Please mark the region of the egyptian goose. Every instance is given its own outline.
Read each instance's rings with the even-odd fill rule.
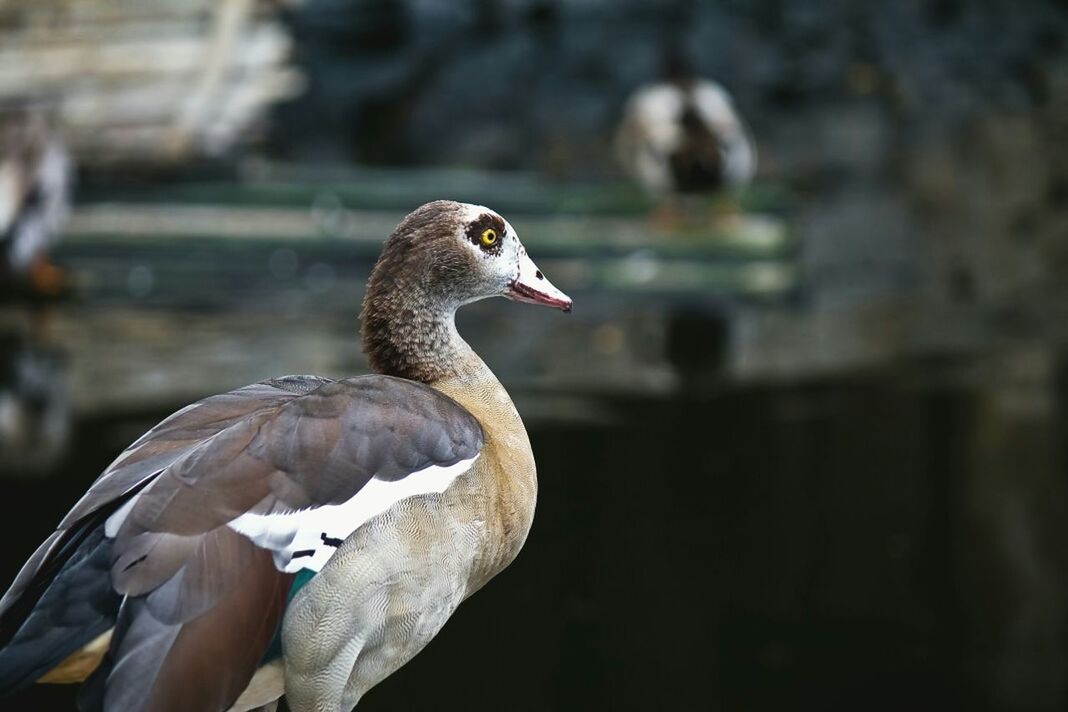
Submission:
[[[362,312],[363,345],[376,374],[336,380],[313,376],[284,376],[204,399],[173,414],[136,441],[111,464],[24,566],[0,604],[0,690],[9,691],[37,681],[86,681],[79,702],[87,710],[204,712],[272,707],[282,695],[293,712],[352,710],[365,693],[413,657],[437,634],[458,605],[516,558],[532,523],[537,486],[534,458],[522,420],[501,383],[456,331],[453,314],[462,305],[494,295],[569,311],[572,301],[541,275],[506,219],[484,207],[437,200],[409,214],[390,236],[371,275]]]
[[[741,119],[728,92],[718,83],[695,76],[681,57],[671,56],[666,60],[663,80],[637,89],[627,102],[616,138],[616,152],[623,169],[650,194],[662,196],[678,193],[705,193],[744,186],[751,180],[756,168],[756,151],[748,131]]]

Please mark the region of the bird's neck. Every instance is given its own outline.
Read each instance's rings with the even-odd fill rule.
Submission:
[[[455,324],[455,306],[429,307],[437,302],[417,288],[410,288],[383,295],[369,294],[364,310],[362,330],[363,346],[372,367],[377,372],[430,384],[445,379],[477,375],[489,369],[457,331]]]
[[[448,303],[421,292],[417,279],[402,285],[389,271],[372,280],[364,304],[363,342],[372,366],[377,372],[424,382],[458,402],[481,422],[486,443],[475,465],[460,487],[452,487],[463,512],[483,522],[487,538],[478,562],[472,570],[468,593],[472,593],[515,558],[527,536],[533,517],[537,493],[537,477],[533,455],[525,427],[507,391],[484,362],[460,336],[455,327],[455,307],[433,311],[426,305]]]
[[[481,553],[471,571],[467,594],[472,594],[510,563],[520,551],[529,533],[535,512],[538,487],[536,467],[529,438],[523,422],[508,393],[488,367],[483,364],[481,369],[441,379],[430,385],[456,401],[479,420],[485,434],[485,445],[469,476],[454,486],[453,493],[458,499],[464,516],[470,516],[477,521],[485,539]]]

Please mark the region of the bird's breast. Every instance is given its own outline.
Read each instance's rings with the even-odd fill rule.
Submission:
[[[458,479],[450,489],[460,518],[470,518],[480,523],[484,532],[482,550],[472,573],[471,593],[513,561],[525,542],[533,521],[537,495],[537,478],[535,462],[526,429],[505,389],[490,374],[487,380],[473,384],[469,382],[460,387],[450,383],[434,385],[470,411],[482,424],[485,435],[485,446],[468,474]]]

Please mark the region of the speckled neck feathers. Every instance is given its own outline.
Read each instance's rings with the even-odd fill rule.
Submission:
[[[370,278],[361,316],[363,347],[375,372],[431,383],[484,365],[455,330],[455,310],[467,301],[471,263],[461,251],[442,248],[442,241],[451,240],[463,222],[459,204],[437,200],[422,207],[405,218],[388,240]]]

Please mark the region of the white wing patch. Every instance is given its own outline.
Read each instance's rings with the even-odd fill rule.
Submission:
[[[351,498],[341,504],[267,515],[247,513],[230,522],[228,526],[252,540],[256,545],[273,552],[276,567],[283,572],[292,573],[304,568],[319,571],[346,538],[373,517],[384,512],[397,503],[412,496],[444,492],[456,478],[469,470],[476,457],[445,467],[431,466],[393,482],[373,478]]]
[[[109,516],[105,523],[105,536],[109,538],[115,538],[116,534],[140,496],[140,492],[126,501],[122,506]]]

